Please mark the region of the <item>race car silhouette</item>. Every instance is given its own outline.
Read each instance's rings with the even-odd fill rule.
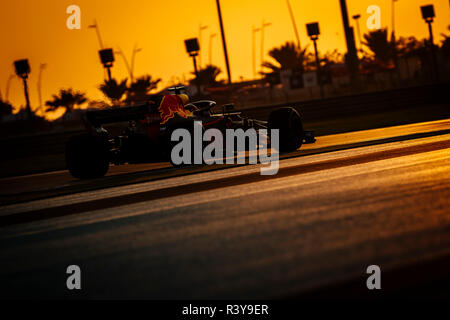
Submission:
[[[274,110],[267,121],[253,119],[243,116],[241,112],[236,111],[233,104],[223,105],[220,112],[212,112],[212,108],[216,107],[216,102],[208,100],[197,101],[189,103],[189,96],[181,93],[187,88],[183,87],[172,87],[169,95],[155,95],[144,104],[140,105],[114,108],[103,110],[87,111],[84,117],[87,132],[71,137],[66,144],[66,165],[71,175],[79,179],[88,179],[101,177],[106,174],[111,163],[116,165],[130,163],[130,164],[141,163],[170,161],[171,150],[174,144],[171,140],[171,135],[174,130],[181,128],[192,131],[194,121],[202,121],[203,130],[214,128],[223,132],[227,129],[235,129],[239,128],[246,130],[250,128],[261,129],[279,129],[280,142],[279,146],[280,152],[289,152],[297,150],[304,142],[311,143],[315,141],[313,132],[303,130],[302,120],[297,110],[290,107],[285,107]],[[129,122],[126,128],[121,135],[112,136],[102,126],[119,122]]]

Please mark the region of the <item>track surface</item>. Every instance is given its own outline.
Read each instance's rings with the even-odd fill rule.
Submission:
[[[73,178],[66,170],[46,173],[0,179],[0,205],[14,202],[18,202],[62,194],[68,194],[83,191],[141,182],[153,179],[158,179],[204,171],[211,168],[192,168],[181,170],[175,169],[168,163],[151,163],[134,165],[112,166],[105,178],[87,181],[81,181]],[[303,145],[300,150],[284,156],[287,157],[304,156],[304,155],[373,144],[391,141],[398,141],[411,136],[432,134],[438,132],[450,133],[450,119],[390,127],[323,136],[319,137],[316,143]]]
[[[1,242],[0,263],[0,279],[3,297],[167,298],[269,298],[291,296],[353,279],[365,287],[367,265],[378,264],[384,272],[447,256],[450,250],[450,134],[428,137],[290,158],[281,161],[279,174],[273,177],[259,176],[259,166],[244,166],[89,191],[0,207]],[[78,264],[83,272],[83,291],[69,293],[65,286],[67,265]],[[416,127],[390,128],[400,135],[423,132],[431,123]],[[383,139],[390,135],[386,129],[364,137]],[[347,135],[360,142],[366,131]],[[448,122],[438,122],[439,130],[449,129]],[[331,145],[340,137],[327,137]]]

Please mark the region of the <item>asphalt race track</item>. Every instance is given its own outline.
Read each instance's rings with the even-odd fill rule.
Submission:
[[[382,271],[382,290],[377,294],[401,292],[415,293],[430,286],[437,295],[450,296],[448,263],[450,251],[450,119],[432,122],[319,137],[317,142],[283,158],[277,176],[260,176],[260,165],[235,166],[223,168],[197,168],[174,169],[165,164],[113,167],[108,177],[91,181],[76,181],[63,171],[20,177],[1,179],[0,236],[0,276],[2,297],[59,298],[151,298],[155,299],[212,298],[289,298],[330,291],[337,296],[344,296],[350,290],[366,291],[366,267],[379,264]],[[66,287],[66,267],[78,264],[82,271],[82,291],[69,292]]]

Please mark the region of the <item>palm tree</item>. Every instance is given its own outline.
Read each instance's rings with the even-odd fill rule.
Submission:
[[[400,37],[397,42],[397,53],[398,53],[400,57],[412,55],[421,47],[425,46],[424,45],[423,41],[418,41],[415,37],[411,36],[411,37],[404,38],[406,37]]]
[[[387,29],[381,29],[379,30],[372,31],[364,35],[364,40],[363,45],[367,46],[372,53],[374,57],[376,62],[381,66],[386,66],[393,61],[395,52],[395,46],[396,46],[395,42],[389,42],[387,34]]]
[[[450,36],[442,33],[443,34],[441,34],[444,38],[442,42],[441,49],[440,49],[445,59],[450,60]],[[450,26],[448,26],[448,30],[450,31]]]
[[[414,36],[406,38],[402,37],[397,41],[397,52],[400,58],[405,58],[409,57],[414,56],[420,57],[422,59],[426,59],[428,50],[427,47],[427,40],[417,40]]]
[[[302,50],[298,48],[298,46],[292,42],[287,42],[279,47],[272,48],[269,52],[270,57],[275,60],[275,63],[269,62],[263,62],[263,66],[271,70],[271,73],[276,72],[287,69],[299,69],[303,71],[306,64],[310,59],[310,55],[306,52],[307,46]]]
[[[0,117],[4,117],[2,116],[12,114],[13,108],[13,106],[8,102],[1,99],[0,100]]]
[[[151,91],[157,88],[158,84],[161,80],[161,79],[152,80],[152,78],[150,75],[146,75],[139,78],[134,82],[130,85],[127,91],[127,95],[126,102],[133,103],[141,101],[145,101],[150,95]]]
[[[222,71],[219,67],[212,65],[207,65],[206,67],[201,69],[198,71],[199,77],[199,85],[203,85],[207,87],[213,87],[219,85],[223,83],[223,81],[218,81],[217,78]],[[196,83],[197,79],[195,78],[189,81],[191,85],[197,84]],[[195,72],[191,73],[195,75]]]
[[[345,58],[343,54],[341,53],[336,49],[334,51],[330,52],[326,52],[321,60],[323,64],[328,65],[330,64],[343,63],[345,62]]]
[[[108,80],[104,80],[104,84],[103,82],[99,87],[99,90],[108,98],[110,99],[113,105],[119,105],[121,101],[122,98],[127,91],[127,79],[125,79],[119,82],[117,82],[117,80],[113,78],[114,79]]]
[[[68,89],[61,89],[57,95],[52,95],[53,100],[46,101],[45,105],[47,106],[46,111],[54,111],[60,107],[65,108],[65,114],[73,111],[76,105],[80,105],[86,102],[87,98],[83,92],[74,91],[70,88]]]

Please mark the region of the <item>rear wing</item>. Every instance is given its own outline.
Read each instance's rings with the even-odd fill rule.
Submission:
[[[85,122],[89,125],[96,128],[100,127],[104,124],[107,124],[120,122],[137,120],[141,120],[145,119],[147,115],[158,112],[158,104],[154,101],[148,101],[147,103],[140,105],[135,106],[117,107],[112,108],[103,110],[99,110],[87,111],[85,115]]]

